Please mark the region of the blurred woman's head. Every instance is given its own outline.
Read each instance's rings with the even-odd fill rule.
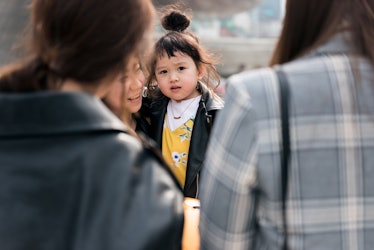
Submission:
[[[103,100],[106,105],[120,118],[124,121],[131,123],[131,115],[139,111],[141,107],[142,103],[142,95],[145,82],[145,77],[142,69],[140,63],[139,59],[135,54],[130,57],[128,62],[126,71],[120,74],[115,78],[115,82],[111,88],[108,94]]]
[[[107,0],[103,1],[93,0],[68,0],[64,1],[58,0],[32,0],[30,7],[31,11],[30,36],[30,58],[27,63],[17,66],[17,70],[6,77],[8,81],[19,83],[11,84],[3,79],[0,89],[11,91],[32,91],[44,89],[58,89],[61,82],[68,79],[78,82],[83,85],[94,85],[114,77],[125,70],[127,61],[130,55],[138,50],[143,43],[145,34],[149,33],[154,14],[154,9],[151,0]],[[34,79],[28,84],[18,80],[34,74]]]
[[[281,64],[295,59],[302,56],[326,42],[337,33],[343,30],[349,30],[352,36],[352,41],[351,45],[357,53],[369,57],[374,63],[374,48],[372,45],[374,41],[374,0],[286,0],[286,12],[283,23],[283,28],[271,60],[270,65]]]

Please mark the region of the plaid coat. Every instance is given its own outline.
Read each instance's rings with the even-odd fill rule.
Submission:
[[[287,216],[289,249],[372,249],[374,242],[374,75],[372,66],[365,58],[354,56],[348,45],[349,37],[346,33],[337,36],[310,54],[293,62],[281,66],[288,79],[290,87],[290,121],[291,155]],[[273,69],[265,68],[236,75],[230,78],[225,98],[225,107],[218,116],[212,134],[202,175],[201,188],[201,249],[281,249],[283,241],[281,207],[281,179],[280,172],[281,132],[279,86]]]

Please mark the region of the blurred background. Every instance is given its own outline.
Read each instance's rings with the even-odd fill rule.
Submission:
[[[27,22],[28,17],[27,6],[29,0],[0,0],[0,66],[8,63],[16,59],[19,55],[19,47],[22,46],[18,43],[24,34],[24,30]]]
[[[165,5],[178,3],[192,10],[192,23],[190,29],[199,36],[201,43],[210,50],[221,57],[221,62],[217,68],[222,77],[225,78],[235,73],[248,69],[262,67],[267,65],[275,43],[280,31],[282,18],[284,14],[284,0],[185,0],[184,2],[169,0],[152,0],[158,9]],[[20,39],[24,34],[24,30],[28,17],[27,10],[27,6],[30,0],[0,0],[0,65],[3,65],[16,59],[19,55]],[[157,25],[155,32],[156,37],[164,31]]]
[[[181,3],[187,8],[192,9],[192,19],[191,30],[198,35],[202,44],[209,49],[221,57],[221,64],[217,67],[220,74],[224,78],[244,70],[267,66],[271,53],[281,29],[281,24],[284,13],[285,0],[233,0],[229,1],[225,0],[187,0]],[[156,6],[162,6],[169,3],[176,3],[176,1],[168,0],[159,0],[155,2]],[[164,32],[159,28],[155,34]]]

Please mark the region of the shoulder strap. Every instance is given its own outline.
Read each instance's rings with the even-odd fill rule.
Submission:
[[[288,185],[289,168],[290,148],[289,120],[289,87],[287,79],[283,71],[277,68],[276,73],[278,77],[280,92],[281,113],[282,139],[282,145],[283,151],[281,157],[281,181],[282,201],[282,210],[284,237],[284,241],[282,249],[284,250],[288,249],[287,224],[286,208]]]

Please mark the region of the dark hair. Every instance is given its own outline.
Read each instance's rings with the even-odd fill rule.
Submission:
[[[323,0],[287,0],[286,5],[286,14],[283,23],[283,27],[271,60],[270,65],[285,63],[299,57],[327,41],[331,36],[337,32],[337,28],[341,23],[341,10],[341,4],[345,1],[337,0],[331,0],[327,1]]]
[[[138,49],[146,30],[150,28],[153,17],[153,6],[150,0],[107,0],[103,1],[91,0],[47,0],[33,0],[30,5],[31,13],[29,51],[28,59],[0,73],[0,90],[16,92],[33,91],[58,88],[58,82],[64,79],[72,79],[83,84],[96,84],[104,78],[124,70],[129,55]]]
[[[297,58],[307,53],[321,45],[342,29],[348,28],[352,36],[352,41],[351,45],[355,52],[367,57],[374,63],[374,48],[372,45],[374,42],[374,1],[370,0],[331,0],[327,1],[323,0],[287,0],[285,17],[282,31],[269,65],[281,64]]]
[[[161,20],[161,23],[164,29],[169,31],[157,41],[155,45],[153,54],[149,64],[149,76],[147,80],[147,85],[151,98],[155,88],[155,68],[157,59],[161,57],[166,53],[168,57],[172,57],[177,52],[190,56],[193,60],[197,68],[201,70],[204,69],[205,73],[202,82],[212,89],[218,86],[220,82],[220,76],[216,70],[215,66],[218,62],[218,58],[211,54],[201,45],[199,43],[198,37],[191,32],[187,32],[186,30],[189,26],[191,21],[190,17],[175,8],[175,6],[172,6],[165,9],[167,10]],[[157,96],[157,90],[156,93],[156,98]]]

